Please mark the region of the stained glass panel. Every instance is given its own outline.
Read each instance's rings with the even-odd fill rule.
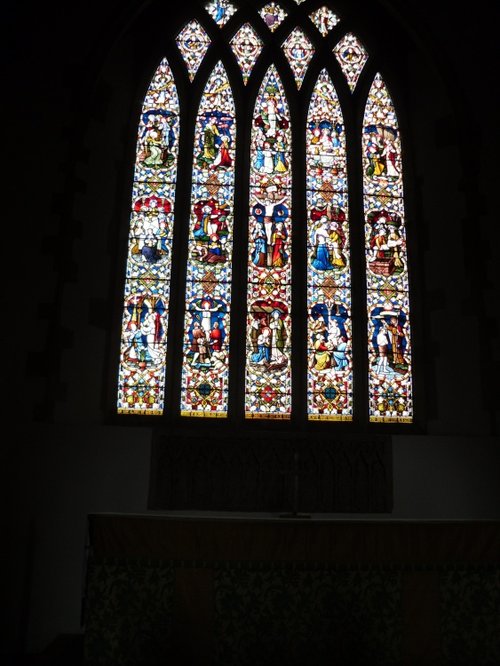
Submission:
[[[190,80],[193,80],[204,57],[210,45],[210,39],[205,31],[198,21],[192,20],[181,30],[176,39],[177,45],[187,66]]]
[[[368,58],[368,54],[355,35],[348,33],[338,42],[333,51],[340,66],[345,76],[351,92],[355,89],[357,83],[362,70]]]
[[[231,17],[237,11],[235,6],[228,0],[213,0],[204,7],[219,27],[223,27]]]
[[[296,80],[297,86],[300,89],[302,82],[308,66],[314,54],[314,48],[310,41],[305,34],[300,28],[295,28],[284,42],[282,46],[284,52],[287,58]]]
[[[276,30],[286,17],[287,13],[277,4],[273,2],[271,2],[259,10],[259,13],[269,29],[273,32]]]
[[[339,20],[337,16],[328,8],[324,6],[318,9],[311,14],[310,17],[311,20],[322,35],[325,36],[338,24]]]
[[[203,92],[196,123],[194,148],[188,257],[182,376],[181,415],[225,417],[227,413],[229,347],[230,331],[229,318],[231,294],[232,267],[233,219],[236,130],[235,109],[230,85],[223,65],[219,62],[214,69]]]
[[[411,342],[408,267],[406,243],[403,182],[400,135],[394,106],[381,76],[377,74],[370,90],[365,110],[363,125],[363,168],[368,324],[369,370],[369,415],[371,421],[396,422],[411,422],[413,410],[411,362]]]
[[[251,146],[248,278],[247,307],[247,348],[245,394],[245,414],[247,418],[289,418],[291,411],[291,189],[292,182],[291,165],[291,130],[288,106],[281,81],[275,67],[271,65],[266,74],[258,94],[254,111]]]
[[[123,313],[117,408],[119,413],[146,414],[161,414],[164,409],[166,343],[170,289],[173,217],[177,168],[179,121],[179,103],[175,83],[167,61],[163,60],[155,73],[144,99],[139,123],[131,211]]]
[[[324,69],[320,74],[312,94],[307,120],[306,139],[306,172],[308,223],[307,227],[308,247],[307,271],[308,331],[308,419],[313,420],[351,420],[353,411],[352,333],[351,318],[351,294],[346,155],[346,140],[343,118],[337,94],[329,75]]]
[[[231,40],[231,45],[241,71],[245,85],[260,54],[263,45],[261,40],[254,29],[250,24],[245,23],[238,31]]]

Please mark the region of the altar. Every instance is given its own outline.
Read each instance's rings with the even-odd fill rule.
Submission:
[[[88,518],[88,550],[84,594],[85,666],[107,665],[154,666],[161,664],[209,664],[225,666],[281,664],[302,666],[330,664],[379,666],[402,664],[496,666],[500,663],[500,521],[457,521],[335,520],[319,517],[179,516],[151,512],[145,515],[92,514]]]

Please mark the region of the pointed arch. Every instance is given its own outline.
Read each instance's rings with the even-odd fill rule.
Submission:
[[[229,347],[230,325],[229,321],[232,279],[232,262],[236,124],[234,100],[227,74],[222,63],[218,62],[211,73],[202,95],[196,122],[193,160],[188,260],[185,298],[184,339],[181,396],[181,415],[223,417],[227,416]]]
[[[411,350],[410,309],[401,141],[395,108],[386,86],[380,74],[376,74],[367,99],[363,123],[363,191],[364,201],[369,367],[368,387],[369,393],[369,420],[376,422],[412,422],[413,413]]]
[[[309,420],[351,420],[353,413],[353,387],[350,256],[348,198],[345,129],[340,103],[334,86],[326,70],[321,70],[313,91],[308,111],[306,133],[306,190],[307,212],[307,294],[308,316],[307,412]]]
[[[175,196],[178,154],[179,102],[175,82],[168,62],[164,58],[154,74],[143,103],[139,122],[129,232],[128,252],[122,321],[117,409],[119,413],[162,414],[164,409],[167,334],[170,288],[173,230],[173,213]]]
[[[247,341],[245,395],[245,417],[250,418],[289,418],[291,411],[291,210],[292,169],[291,164],[291,127],[289,110],[282,83],[275,66],[271,64],[264,77],[255,102],[250,149],[250,187],[249,242],[247,296]]]

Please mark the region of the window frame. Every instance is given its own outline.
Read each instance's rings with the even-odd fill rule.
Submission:
[[[116,413],[116,371],[119,360],[119,349],[110,355],[113,393],[109,400],[108,421],[121,425],[204,428],[207,418],[180,415],[180,397],[184,309],[184,301],[173,294],[184,293],[188,251],[187,223],[189,218],[194,129],[201,95],[215,64],[221,60],[227,72],[234,96],[238,131],[235,174],[249,175],[249,146],[254,104],[263,77],[271,62],[275,63],[287,96],[292,124],[293,182],[292,215],[295,221],[306,219],[305,173],[305,132],[308,104],[320,70],[326,69],[332,78],[342,109],[346,130],[352,284],[352,349],[354,368],[353,421],[312,421],[307,418],[306,400],[307,380],[303,368],[307,365],[306,234],[292,239],[293,270],[292,305],[294,316],[292,332],[292,417],[284,421],[244,419],[244,403],[247,235],[249,202],[248,187],[234,187],[233,292],[231,314],[231,344],[228,417],[217,420],[217,427],[229,431],[236,426],[252,431],[302,431],[323,433],[364,432],[385,434],[422,432],[424,428],[419,386],[418,353],[420,339],[417,259],[418,253],[411,161],[406,139],[405,103],[400,94],[404,87],[397,61],[391,62],[393,50],[385,52],[370,34],[355,26],[329,2],[300,4],[284,0],[280,3],[289,13],[276,32],[271,32],[256,15],[255,7],[242,6],[221,30],[203,7],[189,7],[189,18],[181,17],[171,25],[171,35],[145,55],[135,79],[136,93],[128,124],[131,129],[124,164],[122,207],[117,273],[116,337],[120,338],[123,295],[123,273],[127,258],[131,195],[135,160],[137,125],[145,92],[160,61],[166,58],[173,72],[180,104],[179,154],[190,157],[178,160],[172,256],[176,256],[177,268],[172,266],[165,388],[165,408],[162,416]],[[401,135],[409,281],[412,342],[413,423],[386,422],[370,423],[368,419],[368,347],[367,328],[361,133],[365,105],[369,89],[377,72],[381,73],[395,108]],[[174,38],[190,18],[197,18],[213,42],[191,83]],[[280,45],[295,25],[300,25],[317,50],[299,91]],[[331,51],[341,36],[351,30],[365,47],[369,56],[353,93]],[[246,86],[229,44],[231,37],[248,20],[267,46],[260,55]],[[331,7],[341,20],[324,38],[309,18],[311,11],[324,4]]]

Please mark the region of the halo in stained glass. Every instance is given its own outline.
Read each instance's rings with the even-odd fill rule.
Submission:
[[[314,54],[314,48],[310,41],[303,31],[299,28],[295,28],[290,34],[287,39],[283,42],[282,47],[294,74],[297,86],[300,90],[301,85],[310,62]]]
[[[198,21],[192,20],[180,31],[176,39],[176,43],[187,66],[190,80],[193,80],[204,57],[210,45],[211,41],[205,30]]]
[[[340,40],[333,50],[333,51],[345,77],[352,93],[355,88],[362,70],[368,58],[367,52],[356,36],[352,33],[348,33]]]
[[[280,5],[272,2],[259,9],[259,13],[261,17],[266,24],[269,29],[273,32],[276,30],[283,21],[286,18],[287,14]]]
[[[237,10],[235,6],[228,0],[213,0],[204,6],[206,10],[219,27],[223,27],[234,14]]]
[[[369,419],[375,422],[411,422],[413,414],[411,340],[408,270],[406,239],[401,144],[396,113],[386,85],[378,73],[370,89],[364,115],[362,140],[363,150],[363,192],[364,206],[369,365],[368,387],[369,391]]]
[[[263,44],[262,41],[254,29],[249,23],[244,23],[230,41],[231,45],[241,71],[244,83],[246,84],[253,68],[261,52]]]
[[[319,8],[310,15],[310,19],[322,35],[325,36],[339,23],[339,19],[328,7],[324,6]]]

